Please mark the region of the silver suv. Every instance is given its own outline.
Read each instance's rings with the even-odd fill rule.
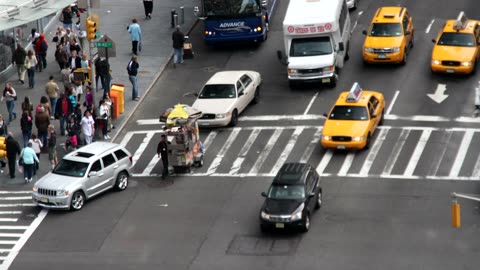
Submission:
[[[43,177],[33,186],[32,199],[36,205],[47,208],[80,210],[83,206],[86,200],[115,187],[119,191],[125,190],[128,185],[128,179],[131,174],[132,162],[132,155],[122,146],[117,144],[106,142],[95,142],[68,154],[62,159],[52,171]]]

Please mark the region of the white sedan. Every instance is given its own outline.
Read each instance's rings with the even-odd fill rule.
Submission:
[[[239,114],[245,109],[250,102],[258,103],[260,94],[260,87],[262,80],[260,73],[253,71],[222,71],[215,74],[209,79],[203,88],[199,93],[195,102],[193,103],[192,107],[203,112],[202,116],[198,122],[200,126],[224,126],[229,125],[234,127],[237,123]]]

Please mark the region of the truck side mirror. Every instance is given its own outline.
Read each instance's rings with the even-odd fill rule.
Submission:
[[[367,35],[367,31],[365,30],[363,30],[362,33],[363,35]]]
[[[338,45],[339,47],[339,51],[342,52],[345,50],[344,45],[343,41],[342,43],[341,41]]]

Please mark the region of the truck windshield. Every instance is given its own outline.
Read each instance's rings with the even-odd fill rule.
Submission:
[[[368,120],[368,115],[366,107],[362,106],[335,106],[329,116],[329,119],[340,120]]]
[[[439,40],[437,44],[439,45],[448,46],[455,46],[470,47],[474,47],[475,43],[474,38],[472,34],[462,33],[455,33],[445,32],[447,33],[443,33]]]
[[[397,23],[373,23],[370,32],[369,36],[386,37],[393,37],[402,36],[403,33],[402,30],[401,24]]]
[[[333,50],[331,44],[330,37],[324,36],[325,37],[306,38],[292,39],[290,50],[290,56],[294,57],[311,56],[326,55],[331,54]]]
[[[207,17],[238,17],[251,16],[261,12],[260,0],[204,0],[204,12]]]

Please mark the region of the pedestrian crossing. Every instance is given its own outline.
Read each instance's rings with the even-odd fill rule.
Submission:
[[[20,250],[47,214],[47,210],[41,210],[34,205],[31,201],[31,191],[25,191],[0,191],[0,269],[8,269]]]
[[[480,176],[480,152],[477,146],[480,145],[480,129],[470,128],[445,128],[422,126],[382,126],[377,129],[369,149],[360,151],[325,150],[320,146],[321,126],[306,125],[302,126],[254,126],[217,129],[201,133],[206,151],[204,158],[204,167],[194,168],[186,176],[238,177],[273,177],[285,162],[308,162],[317,168],[318,173],[323,176],[413,179],[453,180],[478,180]],[[133,153],[134,175],[138,177],[157,176],[161,174],[161,164],[156,154],[156,146],[160,140],[161,130],[129,131],[120,143]]]

